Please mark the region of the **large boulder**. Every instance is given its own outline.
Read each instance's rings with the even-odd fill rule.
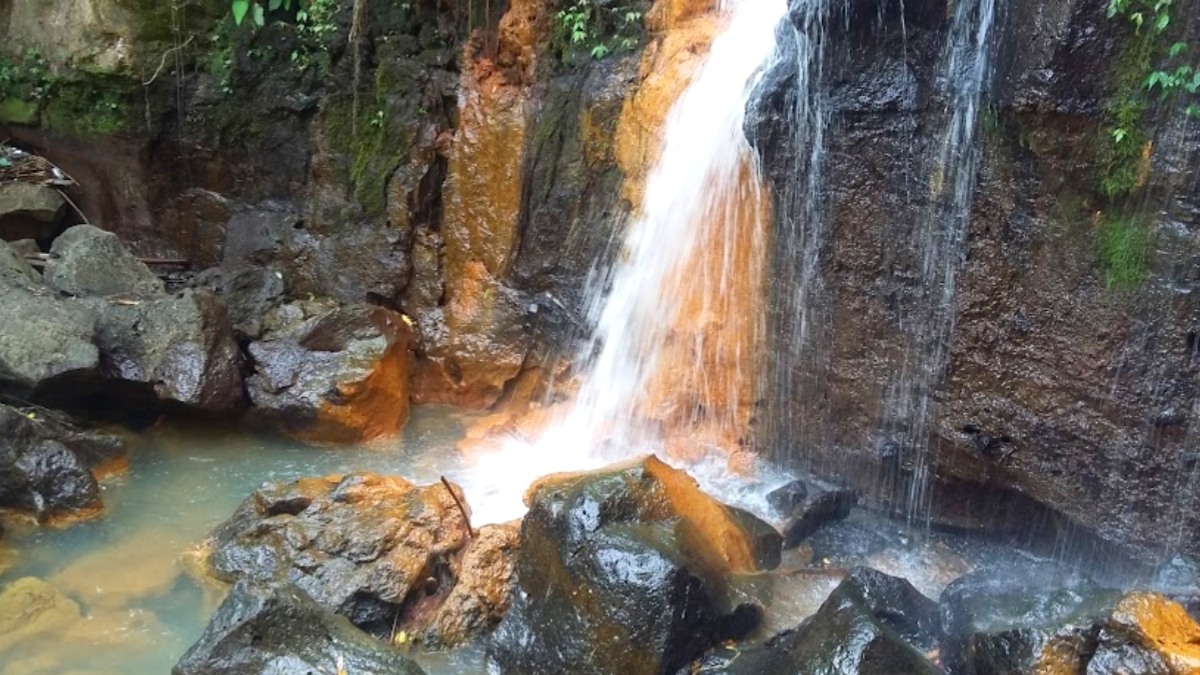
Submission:
[[[521,546],[516,565],[516,590],[512,606],[493,634],[489,647],[489,660],[502,673],[673,673],[717,641],[751,629],[743,620],[754,612],[736,612],[726,597],[728,574],[766,569],[779,563],[780,537],[774,530],[743,512],[735,511],[702,493],[691,478],[652,457],[595,472],[546,478],[531,488],[527,498],[531,507],[521,525]]]
[[[254,363],[254,372],[247,384],[258,418],[298,439],[317,444],[363,442],[397,435],[408,418],[413,332],[405,316],[383,308],[363,304],[339,307],[318,303],[295,302],[278,308],[268,320],[272,326],[264,340],[250,344],[249,351]]]
[[[354,474],[264,486],[244,501],[230,520],[215,529],[208,546],[207,568],[217,579],[231,583],[243,579],[269,584],[291,583],[307,592],[317,603],[350,619],[354,624],[385,639],[400,631],[436,644],[456,644],[491,626],[508,603],[509,554],[516,543],[511,528],[488,528],[472,537],[459,489],[443,483],[419,488],[399,478]]]
[[[1094,653],[1087,664],[1086,675],[1106,675],[1122,673],[1138,673],[1142,675],[1191,675],[1200,671],[1200,628],[1182,606],[1160,595],[1150,593],[1134,592],[1123,597],[1115,606],[1108,620],[1100,631]]]
[[[18,248],[0,239],[0,284],[8,284],[25,285],[34,284],[40,281],[40,276],[28,263]]]
[[[95,314],[87,308],[61,299],[47,289],[27,284],[29,280],[19,266],[10,266],[14,276],[20,276],[25,282],[9,283],[5,272],[0,269],[0,391],[7,391],[26,396],[55,389],[70,389],[79,381],[93,379],[98,376],[100,363],[99,351],[92,341],[96,323]]]
[[[219,412],[234,409],[243,402],[242,355],[234,339],[224,307],[218,299],[207,291],[189,289],[172,296],[162,295],[141,298],[137,300],[91,299],[86,301],[98,316],[95,340],[101,351],[104,377],[128,386],[125,393],[133,405],[182,405],[198,411]]]
[[[282,304],[286,288],[282,273],[267,267],[248,267],[234,271],[223,268],[213,268],[200,273],[194,281],[195,286],[206,288],[214,292],[225,302],[235,335],[241,340],[256,340],[261,338],[266,327],[265,320],[269,312]]]
[[[23,239],[48,239],[55,234],[66,203],[61,193],[51,187],[21,182],[0,183],[0,240],[13,241]]]
[[[243,581],[237,584],[218,610],[198,642],[190,648],[172,670],[173,675],[248,675],[317,673],[365,675],[419,675],[424,672],[396,648],[357,629],[350,622],[317,603],[302,590],[292,585],[265,587]]]
[[[68,229],[53,242],[44,274],[46,283],[60,292],[74,296],[108,296],[121,294],[140,295],[164,293],[163,283],[148,267],[127,250],[116,235],[90,225],[78,225]]]
[[[67,421],[39,411],[22,411],[0,403],[0,509],[10,509],[30,514],[41,520],[82,511],[94,511],[101,506],[99,492],[92,468],[122,457],[125,442],[117,435],[82,430]]]

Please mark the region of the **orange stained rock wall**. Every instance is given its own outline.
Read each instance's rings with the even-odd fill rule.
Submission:
[[[531,120],[531,83],[539,47],[548,35],[550,13],[543,0],[516,0],[511,4],[494,35],[481,35],[467,45],[459,96],[459,121],[449,158],[448,175],[444,188],[445,296],[443,315],[448,338],[423,362],[414,387],[418,403],[444,403],[478,407],[488,407],[498,400],[506,383],[518,374],[525,355],[521,343],[496,334],[494,327],[511,321],[502,314],[509,310],[501,286],[519,242],[518,224],[522,200],[522,171],[526,136]]]

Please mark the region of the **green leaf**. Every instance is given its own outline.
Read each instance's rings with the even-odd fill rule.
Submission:
[[[1140,12],[1136,12],[1130,15],[1130,19],[1135,25],[1139,29],[1143,25],[1144,21],[1144,15]]]
[[[255,1],[253,8],[253,15],[254,21],[257,26],[262,27],[265,23],[264,11],[262,5],[256,2]]]
[[[1200,105],[1194,104],[1190,104],[1186,110],[1186,114],[1190,117],[1200,117]]]
[[[1170,14],[1162,13],[1156,17],[1155,27],[1158,32],[1164,31],[1170,23]]]
[[[1121,144],[1127,137],[1127,131],[1124,129],[1117,128],[1119,129],[1114,129],[1111,133],[1116,143]]]
[[[1169,51],[1169,55],[1172,59],[1187,51],[1188,45],[1184,42],[1175,42],[1171,47]]]
[[[269,11],[274,11],[279,10],[284,0],[269,0],[269,5],[268,7]]]
[[[6,168],[12,166],[12,162],[6,157],[0,157],[0,167]]]
[[[250,0],[232,0],[231,8],[236,25],[241,25],[250,6]]]

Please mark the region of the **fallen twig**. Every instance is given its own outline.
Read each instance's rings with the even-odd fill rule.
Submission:
[[[449,493],[459,510],[467,526],[467,531],[470,538],[473,538],[475,534],[471,525],[470,519],[465,507],[462,503],[453,489],[449,481],[443,475],[439,479]]]

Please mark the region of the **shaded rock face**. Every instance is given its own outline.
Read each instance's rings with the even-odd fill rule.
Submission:
[[[994,71],[978,124],[979,169],[952,306],[948,355],[931,391],[896,392],[905,362],[927,354],[913,330],[927,295],[921,287],[920,225],[937,180],[932,168],[945,128],[947,103],[937,86],[950,13],[941,2],[905,3],[905,33],[893,6],[858,2],[848,24],[832,25],[826,45],[826,104],[831,118],[824,161],[821,209],[827,221],[811,301],[811,343],[797,347],[782,315],[775,317],[772,349],[800,355],[783,369],[790,397],[769,417],[785,422],[763,432],[772,452],[784,462],[809,462],[821,472],[836,468],[878,501],[904,503],[917,448],[905,447],[897,432],[917,423],[911,411],[887,404],[901,395],[928,396],[934,515],[956,526],[1001,528],[1024,536],[1034,515],[1082,525],[1107,539],[1150,549],[1175,540],[1194,548],[1197,521],[1186,491],[1197,377],[1192,331],[1200,312],[1194,279],[1181,272],[1196,256],[1196,187],[1181,175],[1180,163],[1195,157],[1196,128],[1163,123],[1148,162],[1155,169],[1142,193],[1151,205],[1139,226],[1152,238],[1144,284],[1130,292],[1108,287],[1101,249],[1106,217],[1127,215],[1101,192],[1109,135],[1105,109],[1124,94],[1116,86],[1123,51],[1135,37],[1126,22],[1107,20],[1100,0],[1051,3],[1021,0],[1004,5],[994,32]],[[747,131],[776,190],[778,214],[793,214],[802,189],[787,122],[796,66],[788,58],[766,78],[750,110]],[[776,277],[801,264],[798,251],[776,247]],[[1197,16],[1192,2],[1178,16]],[[790,25],[779,31],[788,45]]]
[[[732,571],[752,571],[778,564],[779,536],[763,537],[726,511],[727,507],[700,493],[691,479],[653,458],[588,474],[551,477],[530,488],[530,510],[522,522],[513,604],[489,641],[489,661],[503,673],[577,672],[582,673],[672,673],[715,642],[751,629],[742,613],[734,613],[723,597],[726,575]]]
[[[726,674],[785,673],[818,673],[832,675],[873,675],[887,673],[899,675],[933,675],[943,672],[922,654],[933,648],[938,636],[937,604],[922,595],[906,581],[866,568],[856,568],[834,590],[816,613],[795,629],[775,636],[761,647],[719,648],[696,663],[700,671]]]
[[[272,326],[261,341],[250,343],[249,351],[254,363],[254,374],[247,380],[255,416],[300,439],[316,443],[346,443],[368,441],[395,436],[407,421],[413,337],[408,318],[387,309],[365,305],[331,307],[327,304],[297,302],[280,307],[267,318]]]
[[[266,587],[244,581],[238,583],[219,608],[199,641],[188,650],[172,670],[173,675],[256,675],[264,673],[361,673],[367,675],[420,675],[424,671],[395,648],[359,630],[344,618],[321,606],[298,587],[288,584],[276,587]]]
[[[91,468],[123,457],[125,445],[120,437],[100,432],[85,431],[68,422],[37,411],[27,413],[0,403],[0,509],[8,509],[33,515],[39,521],[80,511],[94,511],[101,506],[99,490]]]
[[[359,627],[387,640],[400,630],[435,645],[454,646],[490,628],[507,607],[511,556],[515,543],[515,530],[499,526],[486,528],[473,537],[454,498],[462,499],[461,490],[452,495],[444,484],[418,488],[401,479],[362,474],[303,480],[289,484],[269,485],[254,493],[239,507],[232,518],[214,531],[207,563],[211,574],[224,582],[248,580],[261,584],[293,584],[308,593],[319,605],[344,616]]]

